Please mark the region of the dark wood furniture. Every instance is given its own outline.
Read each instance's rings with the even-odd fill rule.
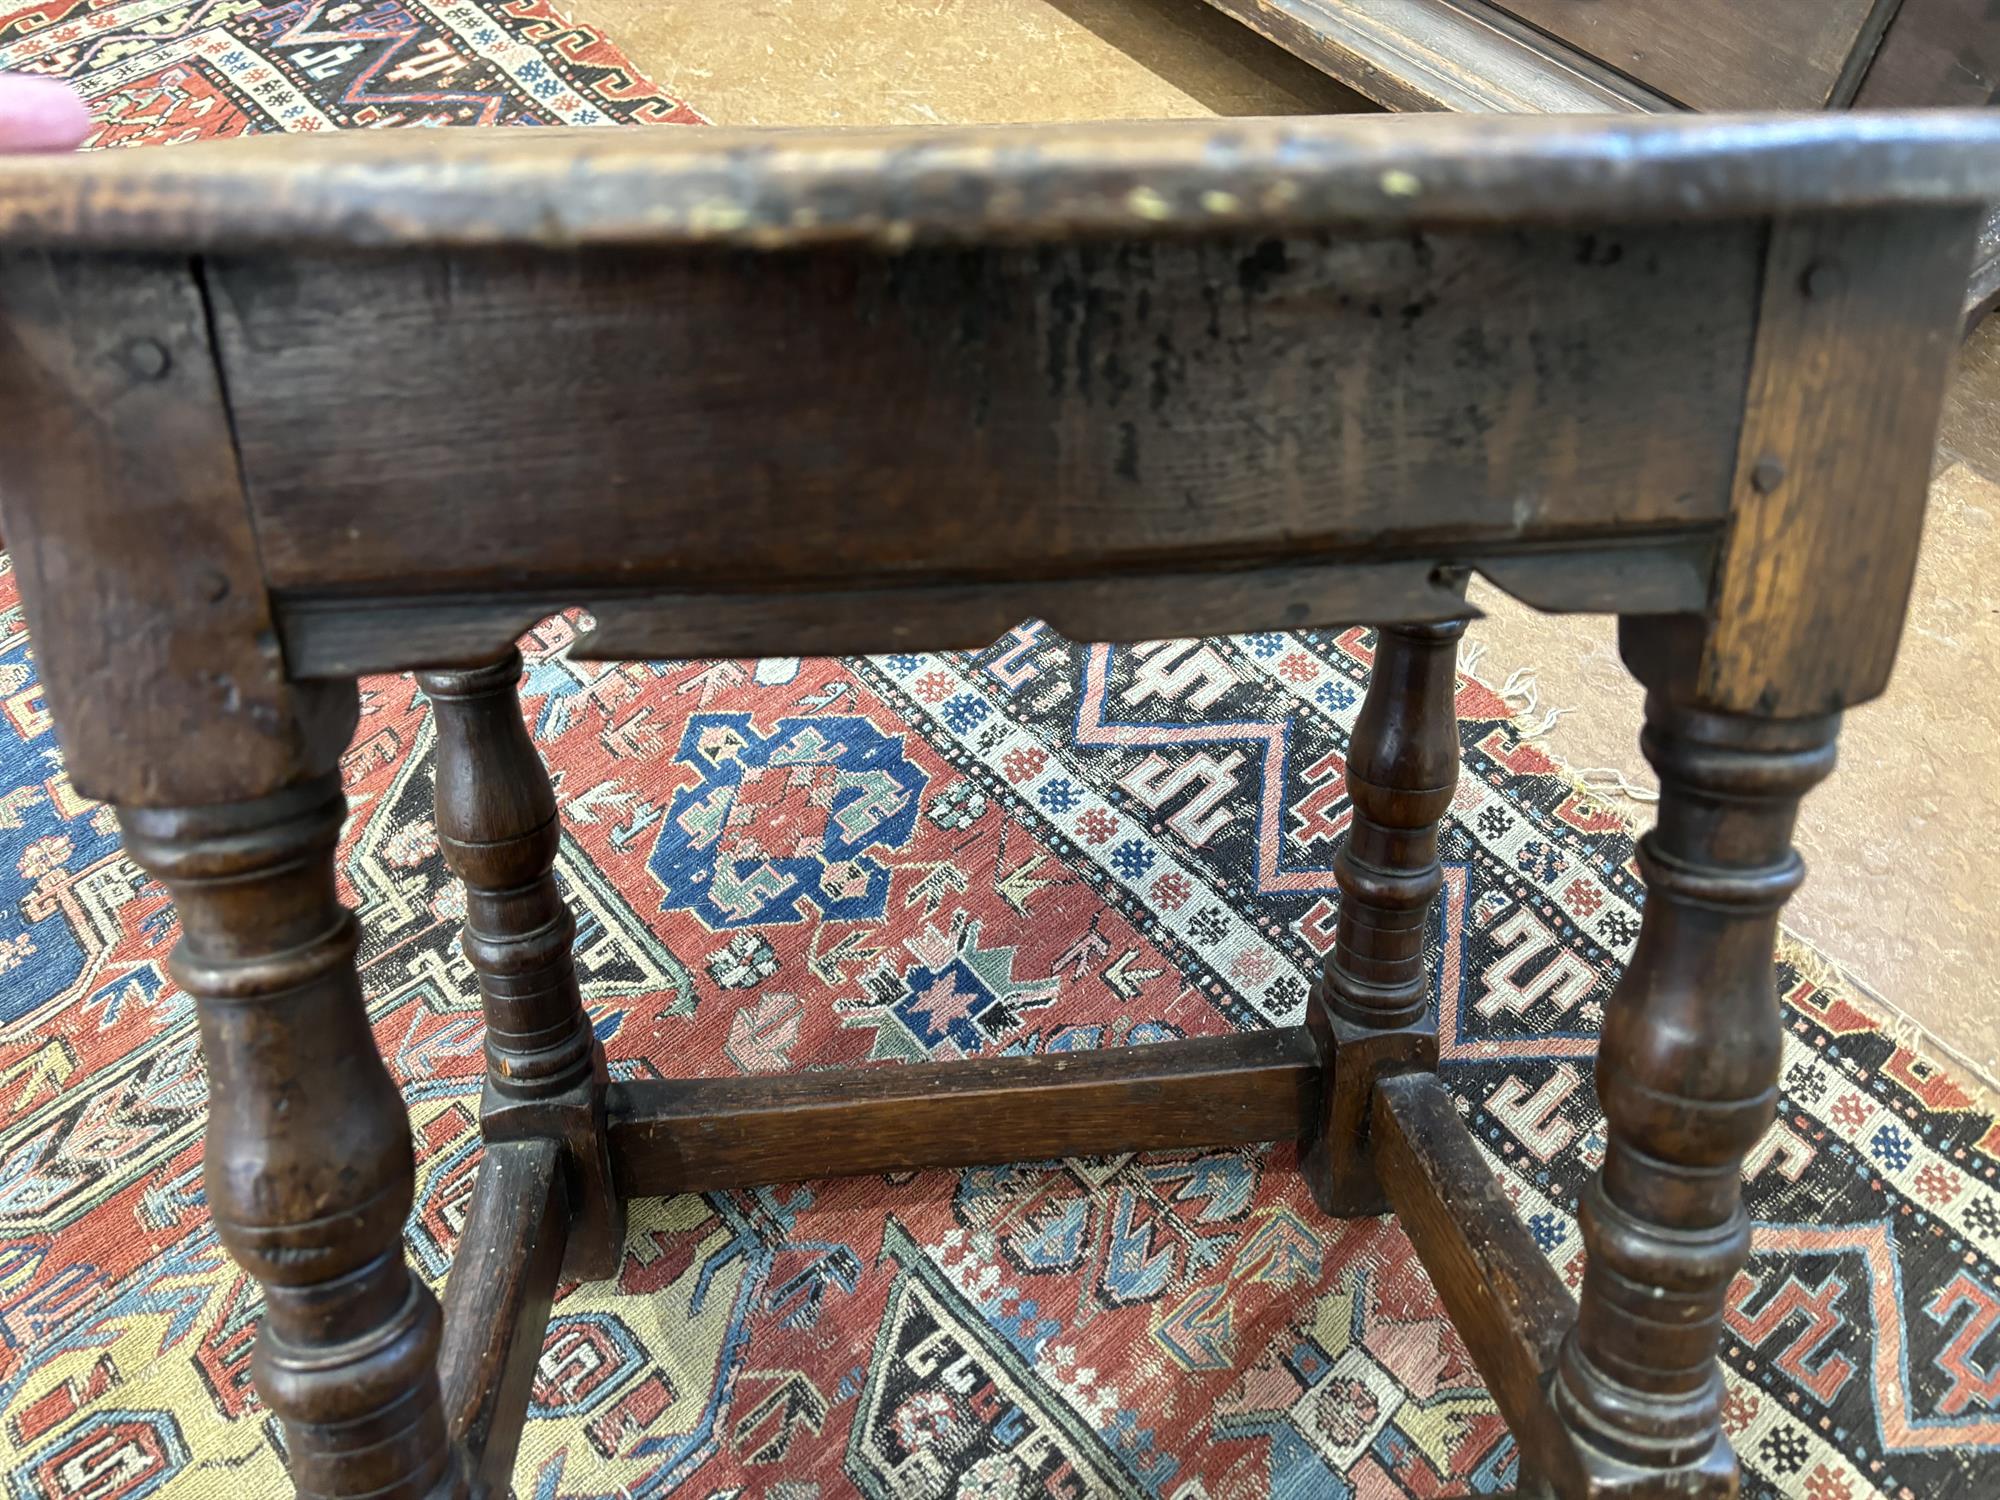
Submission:
[[[1206,0],[1387,109],[1484,113],[1657,113],[1682,111],[1893,109],[1989,106],[2000,100],[2000,11],[1985,0],[1427,0]],[[1994,206],[1982,227],[1964,307],[1970,324],[2000,301],[2000,206]]]
[[[2000,194],[2000,117],[1950,113],[1870,120],[1346,120],[837,135],[692,132],[362,135],[0,163],[0,486],[49,703],[78,789],[115,804],[133,857],[172,888],[184,929],[174,973],[197,1000],[213,1090],[206,1183],[221,1237],[268,1297],[255,1378],[284,1425],[301,1495],[416,1500],[505,1491],[556,1278],[611,1273],[630,1196],[852,1172],[1293,1137],[1326,1212],[1400,1214],[1539,1478],[1563,1496],[1728,1495],[1738,1470],[1719,1426],[1718,1313],[1748,1244],[1738,1167],[1772,1117],[1780,1036],[1770,960],[1778,909],[1801,875],[1788,838],[1800,795],[1831,768],[1839,712],[1884,686],[1913,569],[1933,436],[1981,200]],[[574,602],[597,615],[580,651],[617,657],[978,645],[1031,611],[1086,639],[1386,620],[1353,748],[1338,938],[1300,1025],[1267,1033],[1106,1052],[764,1078],[609,1085],[571,971],[572,926],[550,877],[557,809],[518,712],[514,635],[547,609]],[[1611,1145],[1582,1210],[1589,1269],[1574,1302],[1508,1209],[1441,1085],[1421,940],[1456,770],[1452,667],[1470,569],[1548,609],[1619,611],[1664,786],[1640,946],[1608,1012],[1598,1072]],[[419,667],[438,716],[438,832],[468,892],[465,941],[487,1014],[486,1157],[442,1311],[397,1253],[413,1180],[406,1120],[368,1030],[333,862],[358,673]],[[531,396],[516,353],[538,338]]]

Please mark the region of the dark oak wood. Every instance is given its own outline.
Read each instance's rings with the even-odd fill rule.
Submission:
[[[1772,964],[1779,910],[1804,875],[1790,838],[1801,795],[1832,770],[1838,717],[1778,718],[1720,714],[1703,706],[1696,673],[1698,629],[1692,622],[1626,622],[1620,636],[1626,662],[1648,687],[1644,751],[1662,779],[1657,826],[1640,840],[1639,860],[1649,889],[1637,948],[1607,1007],[1597,1065],[1598,1095],[1607,1119],[1607,1158],[1579,1204],[1588,1257],[1576,1324],[1563,1349],[1554,1393],[1559,1411],[1580,1444],[1630,1469],[1624,1488],[1636,1494],[1734,1494],[1738,1466],[1720,1427],[1722,1380],[1715,1360],[1727,1287],[1749,1251],[1750,1225],[1741,1203],[1741,1163],[1774,1118],[1782,1037]]]
[[[1477,543],[1439,543],[1430,554],[1401,559],[1058,580],[795,592],[504,593],[464,597],[347,595],[279,601],[279,629],[290,668],[298,677],[347,677],[420,663],[434,667],[488,662],[536,621],[576,603],[588,607],[596,622],[570,648],[574,659],[675,659],[803,653],[825,655],[983,647],[1024,618],[1043,618],[1074,640],[1113,641],[1230,633],[1281,624],[1297,627],[1345,625],[1383,617],[1412,621],[1477,614],[1446,579],[1475,569],[1524,602],[1555,611],[1666,613],[1700,609],[1708,596],[1719,536],[1636,536],[1599,545],[1552,544],[1529,552],[1492,551]]]
[[[1853,100],[1856,108],[1976,107],[2000,104],[2000,22],[1988,0],[1903,0]],[[1965,308],[1967,327],[1982,319],[2000,299],[2000,205],[1994,205],[1981,226]]]
[[[1208,3],[1390,110],[1510,114],[1611,114],[1672,108],[1663,98],[1576,51],[1553,43],[1498,10],[1457,0],[1208,0]]]
[[[444,1332],[437,1362],[450,1435],[469,1456],[475,1500],[505,1500],[567,1242],[569,1219],[561,1146],[552,1138],[487,1144],[443,1297]]]
[[[1382,626],[1378,631],[1371,679],[1348,749],[1345,777],[1353,818],[1333,864],[1341,898],[1334,942],[1308,1000],[1308,1023],[1324,1050],[1327,1071],[1314,1124],[1302,1142],[1301,1165],[1322,1211],[1347,1216],[1380,1214],[1387,1205],[1369,1147],[1372,1093],[1379,1078],[1395,1071],[1435,1069],[1438,1055],[1424,951],[1429,913],[1444,880],[1438,858],[1440,824],[1452,801],[1461,762],[1455,711],[1455,652],[1466,625],[1459,619],[1424,625]]]
[[[1744,4],[1731,0],[1694,0],[1665,6],[1634,0],[1207,0],[1211,4],[1390,111],[1444,110],[1504,115],[1805,108],[1961,108],[1993,104],[2000,77],[2000,32],[1986,0],[1799,0]],[[2000,301],[2000,205],[1988,213],[1960,306],[1968,328]]]
[[[725,246],[764,251],[848,243],[893,250],[924,242],[984,244],[1256,234],[1338,227],[1348,232],[1690,220],[2000,198],[2000,165],[1991,152],[2000,124],[1973,110],[1866,120],[1718,116],[1701,126],[1655,117],[1427,119],[1416,134],[1391,114],[909,129],[356,132],[195,143],[170,153],[10,157],[0,162],[0,242],[48,247],[210,251],[527,246],[568,253],[601,246]]]
[[[1921,107],[1982,107],[2000,101],[2000,25],[1996,25],[1989,0],[1902,0],[1854,97],[1855,108],[1902,109]]]
[[[1549,611],[1669,613],[1700,610],[1707,600],[1721,536],[1695,533],[1501,551],[1476,543],[1439,543],[1429,554],[1403,559],[1086,579],[784,593],[508,593],[418,596],[342,595],[277,600],[278,630],[294,676],[345,678],[417,665],[448,667],[485,664],[537,621],[572,605],[585,605],[596,619],[570,649],[574,659],[670,659],[803,653],[823,655],[983,646],[1025,617],[1045,619],[1073,640],[1114,641],[1231,633],[1278,624],[1323,627],[1390,618],[1414,622],[1481,612],[1462,600],[1449,579],[1475,570],[1524,603]]]
[[[1899,0],[1706,0],[1679,0],[1667,5],[1600,0],[1492,0],[1497,7],[1687,108],[1718,112],[1745,109],[1811,110],[1842,102],[1837,93],[1856,53],[1868,54]]]
[[[208,1171],[222,1239],[269,1290],[259,1387],[287,1424],[300,1493],[329,1500],[450,1500],[504,1484],[553,1278],[614,1269],[624,1199],[810,1176],[1298,1138],[1319,1199],[1340,1213],[1399,1206],[1516,1428],[1531,1479],[1571,1499],[1731,1493],[1713,1357],[1722,1295],[1747,1243],[1736,1175],[1771,1110],[1778,1031],[1769,962],[1797,797],[1830,763],[1834,713],[1880,689],[1906,599],[1955,297],[1983,196],[2000,197],[2000,119],[1949,115],[1788,120],[1254,122],[942,133],[415,136],[0,164],[0,360],[0,491],[59,736],[80,785],[117,802],[133,854],[173,889],[186,927],[176,973],[198,1002],[216,1092]],[[1362,609],[1390,622],[1348,759],[1354,814],[1336,944],[1301,1027],[1116,1052],[745,1079],[606,1083],[570,961],[554,797],[521,721],[510,636],[545,610],[578,601],[600,615],[584,650],[637,654],[968,642],[1030,609],[1103,637],[1339,620]],[[1451,715],[1457,586],[1474,567],[1541,607],[1620,612],[1664,786],[1643,938],[1607,1020],[1599,1077],[1612,1143],[1583,1215],[1590,1262],[1574,1327],[1549,1366],[1563,1306],[1435,1083],[1421,947],[1456,761]],[[425,667],[440,734],[439,836],[468,886],[468,945],[490,1021],[487,1145],[438,1377],[438,1310],[393,1252],[411,1191],[408,1131],[370,1038],[332,868],[357,671]],[[530,385],[514,347],[546,349]]]
[[[604,1057],[579,993],[572,955],[577,925],[552,873],[561,838],[559,814],[547,772],[527,732],[516,689],[523,663],[512,647],[496,662],[468,670],[419,674],[437,726],[435,822],[447,862],[466,887],[463,949],[478,978],[486,1027],[487,1078],[480,1117],[487,1141],[560,1137],[571,1208],[567,1237],[568,1275],[594,1280],[614,1274],[624,1240],[625,1212],[614,1188],[606,1146]]]
[[[1384,1192],[1530,1465],[1561,1473],[1573,1493],[1587,1488],[1582,1461],[1550,1404],[1547,1388],[1564,1337],[1575,1320],[1577,1304],[1516,1214],[1464,1125],[1445,1085],[1431,1072],[1414,1072],[1380,1078],[1372,1095],[1373,1161]]]
[[[49,708],[59,720],[67,774],[80,794],[129,806],[189,806],[273,792],[296,776],[330,769],[353,725],[350,687],[287,682],[218,381],[201,287],[186,260],[164,257],[80,258],[9,249],[0,242],[0,403],[9,431],[33,440],[0,442],[0,491],[9,507],[5,524]],[[24,511],[26,496],[59,495],[59,503]]]
[[[1507,546],[1716,527],[1727,512],[1732,443],[1758,289],[1759,234],[1740,224],[1317,241],[1264,239],[871,255],[491,255],[211,262],[216,323],[266,576],[288,597],[392,590],[420,555],[428,588],[561,590],[591,581],[673,593],[986,585],[1357,559],[1387,533]],[[577,508],[575,525],[547,526],[549,495]]]
[[[1736,471],[1735,519],[1716,579],[1716,620],[1701,667],[1703,700],[1720,709],[1788,716],[1834,712],[1877,696],[1885,688],[1903,627],[1900,608],[1857,614],[1846,601],[1870,594],[1903,600],[1914,576],[1937,422],[1957,340],[1952,317],[1978,222],[1962,212],[1945,233],[1915,241],[1888,218],[1872,215],[1780,220],[1773,228]]]
[[[819,1177],[1290,1139],[1297,1135],[1318,1088],[1318,1049],[1302,1027],[1096,1052],[835,1070],[778,1077],[689,1079],[612,1084],[610,1104],[611,1151],[618,1186],[626,1196],[649,1196]]]
[[[447,1441],[436,1364],[442,1322],[437,1301],[406,1267],[399,1244],[413,1195],[413,1153],[401,1099],[376,1050],[354,964],[359,925],[336,898],[334,853],[346,808],[337,777],[320,775],[259,799],[189,809],[119,808],[126,849],[173,893],[183,933],[172,960],[173,977],[196,1000],[211,1095],[203,1174],[207,1197],[221,1240],[264,1290],[265,1312],[252,1364],[258,1394],[284,1422],[292,1478],[301,1496],[367,1496],[390,1500],[462,1500],[468,1486],[458,1451]]]

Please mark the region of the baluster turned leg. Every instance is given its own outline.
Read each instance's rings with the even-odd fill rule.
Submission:
[[[1436,1020],[1430,1016],[1423,947],[1429,909],[1443,883],[1437,852],[1440,824],[1453,798],[1460,758],[1455,711],[1455,651],[1466,621],[1380,628],[1371,680],[1351,741],[1346,774],[1354,819],[1334,864],[1341,900],[1334,945],[1308,1003],[1308,1022],[1325,1048],[1327,1067],[1318,1119],[1303,1143],[1301,1166],[1321,1210],[1344,1216],[1371,1215],[1387,1210],[1366,1140],[1374,1078],[1385,1072],[1436,1068]]]
[[[358,924],[336,897],[334,855],[346,807],[337,775],[325,775],[253,801],[187,809],[120,809],[131,856],[169,886],[183,925],[172,972],[196,1001],[211,1090],[205,1169],[208,1201],[224,1245],[263,1286],[267,1307],[254,1358],[256,1388],[284,1423],[294,1484],[302,1497],[438,1500],[465,1495],[463,1470],[447,1440],[435,1364],[442,1325],[437,1301],[406,1267],[399,1244],[413,1194],[413,1151],[400,1097],[376,1050],[355,968]]]
[[[1800,797],[1832,769],[1838,716],[1779,721],[1705,712],[1687,704],[1685,660],[1648,628],[1626,626],[1624,655],[1649,686],[1643,748],[1663,783],[1657,826],[1639,844],[1648,893],[1639,943],[1608,1007],[1597,1063],[1598,1093],[1608,1121],[1607,1159],[1582,1198],[1580,1216],[1588,1256],[1577,1323],[1564,1346],[1554,1393],[1558,1409],[1585,1448],[1605,1457],[1606,1490],[1636,1496],[1733,1495],[1738,1468],[1720,1428],[1722,1381],[1716,1358],[1725,1292],[1749,1252],[1750,1227],[1741,1202],[1741,1163],[1774,1117],[1782,1035],[1772,965],[1779,910],[1803,876],[1790,840]]]
[[[432,701],[437,729],[436,823],[447,861],[466,886],[465,951],[476,973],[485,1011],[488,1070],[481,1126],[488,1141],[551,1135],[564,1141],[573,1207],[564,1272],[569,1276],[596,1280],[614,1275],[622,1249],[625,1217],[611,1176],[604,1110],[605,1062],[580,997],[572,956],[576,925],[552,873],[561,835],[550,779],[526,729],[516,687],[523,667],[517,650],[500,661],[474,670],[421,672],[417,678]]]

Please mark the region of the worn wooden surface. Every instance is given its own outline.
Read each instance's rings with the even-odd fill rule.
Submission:
[[[1378,1078],[1394,1070],[1436,1068],[1437,1036],[1424,953],[1432,906],[1444,882],[1437,841],[1458,780],[1461,754],[1455,712],[1456,648],[1466,625],[1457,619],[1426,625],[1390,625],[1379,628],[1370,682],[1349,744],[1345,774],[1353,817],[1333,861],[1341,897],[1334,944],[1309,995],[1309,1019],[1328,1061],[1314,1128],[1304,1140],[1300,1163],[1322,1211],[1349,1216],[1380,1214],[1387,1207],[1369,1148],[1372,1095]]]
[[[1990,0],[1902,0],[1852,103],[1858,108],[1889,110],[1922,107],[1989,107],[2000,102],[2000,20]],[[1986,314],[2000,298],[2000,205],[1994,206],[1981,227],[1966,302],[1968,325]]]
[[[1720,566],[1701,681],[1705,700],[1718,708],[1781,715],[1823,714],[1868,700],[1887,686],[1916,563],[1937,421],[1956,343],[1954,319],[1977,218],[1963,211],[1936,232],[1922,233],[1898,216],[1876,214],[1781,221],[1773,231],[1736,473],[1734,518]]]
[[[1094,1052],[837,1070],[777,1077],[696,1079],[613,1084],[610,1107],[611,1150],[620,1191],[645,1196],[829,1176],[1295,1138],[1318,1086],[1318,1053],[1303,1027]]]
[[[273,791],[300,772],[302,753],[338,754],[352,728],[352,696],[341,688],[287,683],[210,345],[201,290],[187,261],[164,257],[84,258],[26,253],[0,254],[0,405],[7,436],[0,444],[0,492],[7,507],[4,525],[69,778],[85,796],[136,806],[194,805]]]
[[[1960,109],[1989,105],[2000,95],[2000,31],[1985,0],[1792,0],[1748,6],[1719,0],[1661,6],[1628,0],[1207,0],[1211,4],[1390,110],[1515,114],[1672,112],[1684,107],[1726,110],[1781,108]],[[1990,215],[1961,303],[1968,326],[2000,300],[2000,209]],[[1842,59],[1841,33],[1859,14],[1860,20]]]
[[[12,157],[0,162],[0,244],[195,249],[519,245],[571,250],[594,244],[789,246],[854,241],[895,248],[926,239],[979,242],[1213,234],[1252,224],[1261,233],[1331,226],[1375,229],[1675,220],[1900,202],[2000,199],[2000,120],[1976,110],[1846,117],[1428,118],[1416,124],[1394,115],[827,132],[706,129],[364,132],[196,143],[171,152]]]
[[[266,575],[285,593],[579,585],[712,591],[1033,579],[1380,556],[1385,538],[1504,544],[1651,533],[1715,524],[1724,514],[1753,312],[1759,239],[1753,225],[1730,224],[1309,241],[1269,239],[876,255],[485,255],[211,261],[216,320]]]
[[[346,808],[337,774],[310,777],[267,797],[190,809],[119,808],[127,852],[172,892],[182,932],[171,963],[176,982],[196,1000],[209,1087],[204,1186],[220,1239],[263,1289],[265,1310],[252,1365],[259,1396],[284,1422],[290,1472],[301,1495],[392,1500],[466,1500],[466,1475],[447,1436],[435,1363],[442,1321],[436,1300],[405,1266],[400,1238],[413,1198],[414,1160],[402,1098],[378,1055],[354,961],[360,930],[335,891],[335,852]]]
[[[420,673],[418,682],[431,701],[437,734],[435,815],[439,844],[466,893],[463,951],[477,976],[486,1031],[487,1082],[482,1103],[482,1131],[488,1141],[560,1137],[570,1206],[565,1269],[569,1276],[592,1280],[614,1274],[622,1246],[626,1218],[612,1181],[604,1128],[605,1062],[581,998],[572,955],[577,925],[553,874],[562,832],[553,786],[525,725],[517,685],[524,666],[511,646],[496,660],[466,671]]]
[[[444,1407],[451,1437],[467,1454],[475,1486],[473,1500],[506,1500],[567,1239],[568,1207],[559,1145],[547,1139],[487,1144],[443,1295],[444,1329],[438,1360]]]
[[[1774,1118],[1783,1037],[1773,974],[1779,911],[1804,874],[1790,840],[1801,796],[1832,770],[1838,717],[1772,718],[1717,713],[1704,706],[1698,679],[1698,628],[1688,621],[1627,621],[1621,627],[1621,651],[1648,689],[1643,749],[1662,779],[1658,819],[1638,849],[1648,893],[1637,947],[1606,1009],[1596,1064],[1597,1092],[1606,1117],[1607,1149],[1600,1171],[1579,1199],[1579,1220],[1587,1255],[1577,1321],[1562,1351],[1554,1393],[1558,1410],[1581,1444],[1653,1480],[1645,1494],[1730,1495],[1738,1467],[1721,1427],[1722,1386],[1715,1370],[1726,1290],[1750,1251],[1751,1227],[1741,1202],[1741,1163]]]
[[[1673,107],[1658,95],[1581,54],[1557,44],[1488,6],[1451,0],[1207,0],[1212,5],[1379,104],[1391,110],[1502,114],[1611,114],[1665,110]]]
[[[1469,567],[1526,603],[1550,611],[1672,613],[1704,610],[1721,530],[1676,535],[1635,534],[1594,544],[1549,543],[1523,552],[1441,539],[1426,552],[1406,558],[1191,572],[1174,570],[1089,578],[771,593],[548,591],[462,595],[291,595],[276,600],[278,628],[289,669],[297,677],[346,677],[418,666],[453,667],[487,663],[539,619],[573,605],[586,606],[596,622],[571,645],[572,658],[626,660],[798,654],[830,655],[983,646],[1025,618],[1043,618],[1074,640],[1116,641],[1230,633],[1278,625],[1326,627],[1387,618],[1415,622],[1477,612],[1443,578]]]
[[[2000,28],[1989,0],[1902,0],[1853,101],[1857,109],[1905,109],[1921,107],[1981,107],[2000,101]]]
[[[1639,948],[1608,1017],[1599,1074],[1612,1145],[1584,1215],[1592,1267],[1545,1406],[1524,1405],[1527,1462],[1580,1496],[1728,1493],[1713,1366],[1721,1299],[1745,1244],[1735,1175],[1770,1108],[1777,1039],[1769,957],[1797,797],[1827,767],[1834,709],[1875,690],[1893,649],[1975,193],[2000,191],[1994,120],[1857,118],[1798,123],[1250,125],[865,138],[371,139],[330,149],[166,153],[139,178],[110,160],[0,165],[0,239],[174,249],[0,256],[0,385],[25,418],[0,429],[0,474],[45,678],[71,764],[117,798],[131,851],[181,902],[180,981],[198,1000],[216,1095],[208,1168],[221,1236],[270,1297],[256,1373],[308,1494],[456,1500],[475,1482],[438,1394],[436,1310],[392,1251],[410,1197],[407,1127],[369,1038],[332,873],[355,670],[425,664],[440,718],[440,837],[471,890],[469,947],[495,1029],[485,1118],[495,1160],[470,1243],[520,1276],[454,1291],[450,1421],[502,1469],[552,1262],[575,1243],[615,1252],[614,1198],[806,1177],[1307,1136],[1307,1171],[1338,1177],[1388,1120],[1386,1182],[1441,1265],[1471,1264],[1447,1295],[1508,1382],[1548,1368],[1542,1288],[1424,1084],[1376,1086],[1380,1070],[1427,1066],[1420,941],[1450,763],[1450,628],[1391,630],[1351,754],[1358,830],[1342,860],[1343,934],[1307,1027],[1120,1051],[738,1080],[605,1083],[566,957],[571,932],[550,876],[555,805],[521,724],[504,637],[540,606],[582,599],[601,609],[600,650],[860,645],[872,610],[948,636],[1059,596],[1086,635],[1312,622],[1344,608],[1328,579],[1437,618],[1472,561],[1542,603],[1649,613],[1627,631],[1667,795],[1643,856],[1652,886]],[[1456,1194],[1474,1204],[1483,1237],[1424,1215]]]
[[[1563,1476],[1574,1493],[1583,1472],[1548,1402],[1544,1379],[1553,1373],[1562,1340],[1576,1316],[1576,1305],[1558,1274],[1519,1219],[1458,1114],[1451,1093],[1433,1072],[1413,1072],[1382,1078],[1374,1089],[1372,1107],[1373,1160],[1390,1205],[1528,1461],[1526,1467]]]
[[[1655,90],[1684,107],[1707,111],[1755,109],[1814,110],[1836,101],[1836,90],[1856,50],[1870,50],[1896,0],[1674,0],[1490,0],[1491,4]]]

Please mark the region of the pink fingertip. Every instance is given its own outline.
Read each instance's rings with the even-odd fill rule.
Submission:
[[[92,128],[86,103],[63,81],[38,75],[0,74],[0,152],[68,151],[84,141]]]

